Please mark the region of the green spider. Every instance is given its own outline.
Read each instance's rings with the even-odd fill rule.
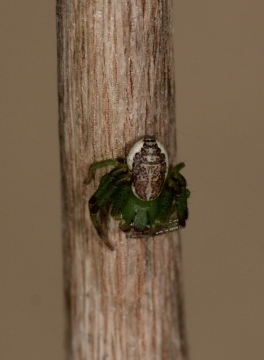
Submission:
[[[127,165],[123,162],[113,159],[109,159],[97,162],[90,165],[88,173],[87,184],[91,181],[95,170],[102,167],[111,165],[115,167],[102,177],[98,188],[89,201],[89,207],[91,219],[99,236],[110,249],[114,249],[104,233],[98,218],[98,213],[100,209],[106,205],[110,204],[111,211],[111,215],[115,220],[119,221],[119,226],[122,231],[130,233],[131,238],[154,236],[177,230],[181,228],[185,227],[188,216],[188,209],[187,200],[190,196],[190,192],[186,187],[186,181],[179,171],[186,165],[182,162],[169,171],[167,153],[161,143],[152,136],[146,136],[134,144],[127,156]],[[171,219],[170,217],[176,209],[177,214],[177,218]]]

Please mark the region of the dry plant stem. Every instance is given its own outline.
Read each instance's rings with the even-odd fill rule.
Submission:
[[[84,182],[89,164],[102,159],[124,157],[132,144],[145,134],[154,135],[166,146],[171,164],[176,164],[175,98],[172,47],[172,1],[162,0],[81,0],[57,0],[59,101],[63,212],[63,236],[65,287],[67,322],[67,359],[72,360],[128,360],[137,359],[152,360],[169,359],[173,360],[188,359],[183,304],[181,252],[179,233],[174,233],[147,239],[128,239],[118,229],[118,224],[108,218],[105,222],[109,237],[116,250],[111,252],[106,246],[102,246],[89,218],[87,201],[98,185],[99,178],[107,169],[99,170],[93,182],[87,187]]]

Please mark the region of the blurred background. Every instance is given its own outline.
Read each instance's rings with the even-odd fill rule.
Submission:
[[[184,172],[191,188],[190,217],[187,227],[182,233],[187,323],[191,360],[264,360],[264,190],[264,162],[264,2],[260,0],[186,1],[174,0],[175,38],[175,59],[177,98],[178,160],[187,162]],[[0,218],[0,360],[63,360],[63,320],[60,189],[56,67],[56,39],[55,0],[1,1],[0,10],[0,93],[0,154],[1,162],[0,185],[1,198]]]

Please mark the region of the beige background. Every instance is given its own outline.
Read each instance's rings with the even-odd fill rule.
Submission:
[[[175,59],[177,90],[178,159],[187,162],[185,173],[192,193],[190,203],[190,219],[183,233],[183,248],[188,331],[192,360],[264,360],[264,190],[264,168],[263,163],[264,139],[264,0],[187,1],[175,0]],[[0,54],[0,149],[1,165],[0,182],[1,196],[0,221],[0,360],[63,360],[62,265],[60,227],[60,197],[59,152],[57,124],[55,1],[7,0],[0,4]]]

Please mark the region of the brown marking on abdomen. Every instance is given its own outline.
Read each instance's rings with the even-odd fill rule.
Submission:
[[[166,162],[165,155],[161,151],[157,144],[155,139],[150,137],[146,137],[142,148],[140,152],[136,153],[132,168],[133,184],[135,193],[140,199],[145,200],[152,200],[156,198],[160,194],[162,187],[164,183],[166,171]]]

